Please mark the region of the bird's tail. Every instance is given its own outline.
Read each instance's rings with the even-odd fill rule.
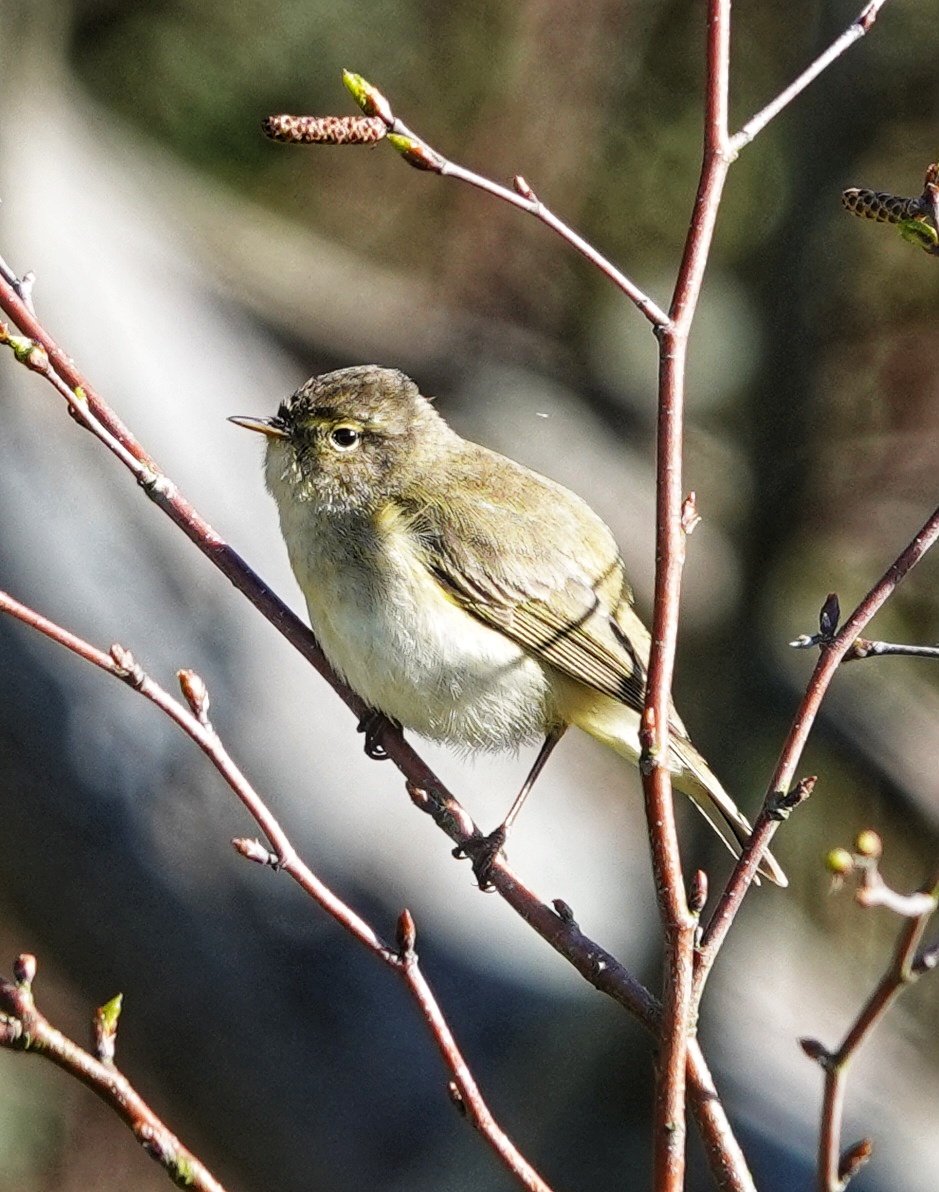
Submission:
[[[682,723],[673,710],[670,740],[671,766],[674,787],[689,796],[730,850],[737,856],[751,833],[751,825],[722,786],[704,759],[687,738]],[[555,676],[555,695],[560,700],[562,719],[576,725],[636,765],[640,757],[639,714],[635,709],[621,702],[587,689],[581,684]],[[760,862],[759,873],[781,887],[789,885],[786,875],[768,851]]]
[[[704,759],[686,738],[672,741],[671,750],[682,768],[673,776],[673,785],[691,799],[734,855],[739,856],[742,846],[751,834],[752,826],[717,779]],[[771,853],[765,851],[758,872],[780,887],[788,887],[788,878]]]

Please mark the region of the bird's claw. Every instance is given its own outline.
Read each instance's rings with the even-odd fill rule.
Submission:
[[[507,831],[504,825],[500,826],[487,836],[474,838],[454,848],[452,854],[457,860],[465,857],[471,860],[474,875],[481,890],[486,891],[492,890],[491,873],[496,860],[504,848],[507,837]]]
[[[357,727],[357,731],[364,734],[365,738],[364,747],[365,754],[372,760],[388,760],[389,755],[379,739],[388,727],[400,729],[400,724],[376,709],[364,714]]]

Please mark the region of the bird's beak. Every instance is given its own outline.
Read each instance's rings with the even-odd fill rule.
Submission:
[[[246,416],[230,416],[227,421],[243,428],[263,434],[268,437],[281,439],[288,437],[286,428],[281,420],[277,417],[261,418]]]

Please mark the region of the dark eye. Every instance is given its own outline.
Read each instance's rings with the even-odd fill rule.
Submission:
[[[344,425],[340,425],[332,429],[329,434],[330,443],[340,451],[349,451],[356,447],[361,439],[361,431],[355,427]]]

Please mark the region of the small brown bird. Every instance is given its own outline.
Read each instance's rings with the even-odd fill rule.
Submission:
[[[622,560],[610,529],[579,497],[556,483],[453,432],[409,378],[395,370],[361,365],[310,379],[269,418],[231,418],[237,424],[267,435],[266,481],[277,505],[291,564],[307,602],[312,628],[332,666],[370,707],[417,733],[468,751],[510,749],[542,739],[538,760],[503,825],[489,840],[496,852],[540,769],[567,727],[574,724],[636,764],[651,636],[634,611]],[[670,766],[676,788],[688,794],[733,852],[752,829],[691,742],[674,708],[670,725]],[[773,857],[764,855],[761,872],[781,886],[788,881]]]

